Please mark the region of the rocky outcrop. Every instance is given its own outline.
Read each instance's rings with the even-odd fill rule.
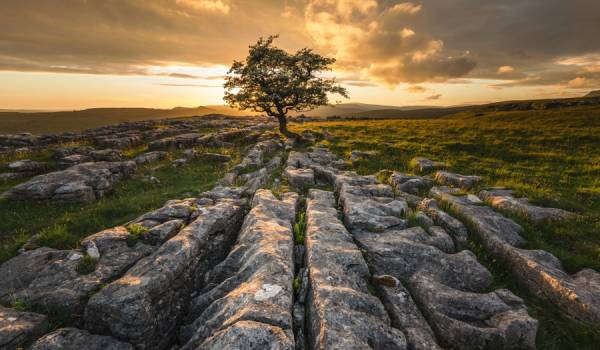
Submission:
[[[12,350],[17,349],[21,349],[30,344],[45,333],[47,333],[48,326],[47,316],[31,312],[24,312],[0,306],[0,349]]]
[[[393,199],[393,191],[391,187],[387,185],[371,185],[355,186],[347,184],[352,182],[346,182],[343,186],[340,192],[339,197],[340,202],[344,209],[344,222],[349,229],[354,230],[368,230],[374,232],[380,232],[392,228],[402,228],[406,227],[406,222],[402,217],[407,213],[408,207],[405,201]]]
[[[96,138],[94,142],[97,145],[102,148],[110,148],[121,149],[130,148],[135,146],[141,143],[143,141],[139,135],[124,135],[117,137],[105,136]]]
[[[170,148],[187,148],[195,146],[200,144],[202,142],[200,140],[206,135],[199,133],[188,133],[170,137],[164,138],[159,140],[153,141],[149,143],[148,148],[151,150],[166,150]]]
[[[293,238],[292,227],[295,217],[298,195],[291,193],[284,194],[279,201],[269,190],[258,190],[252,199],[252,209],[245,218],[237,243],[224,261],[207,274],[205,278],[205,288],[191,303],[188,319],[193,322],[185,327],[181,336],[183,345],[182,350],[195,349],[245,349],[250,348],[273,349],[294,349],[294,338],[292,330],[292,282],[294,274],[293,259]]]
[[[9,163],[7,167],[9,171],[14,172],[26,173],[33,174],[38,173],[42,171],[46,168],[46,164],[42,162],[33,161],[28,159],[24,159]]]
[[[393,172],[389,179],[389,183],[396,191],[400,191],[415,195],[426,192],[433,186],[433,182],[431,179],[424,177],[408,175],[403,173]]]
[[[410,162],[410,166],[414,169],[421,173],[429,173],[434,171],[446,167],[444,162],[435,161],[422,157],[414,157]]]
[[[119,341],[111,337],[91,334],[87,331],[74,328],[61,328],[42,337],[31,346],[28,350],[79,350],[83,349],[88,350],[134,350],[133,346],[127,343]]]
[[[523,231],[522,227],[512,220],[505,217],[488,207],[474,204],[465,196],[459,196],[453,195],[454,190],[444,187],[434,187],[431,192],[438,200],[449,205],[456,214],[470,224],[489,252],[508,265],[517,279],[535,294],[552,302],[571,317],[584,321],[596,326],[600,323],[600,273],[590,269],[585,269],[571,276],[564,271],[560,262],[554,255],[542,250],[529,250],[518,248],[523,246],[525,241],[520,235]]]
[[[439,208],[437,201],[425,197],[419,204],[419,209],[423,211],[427,216],[431,218],[436,225],[440,226],[450,233],[456,245],[459,249],[463,249],[467,247],[468,241],[468,230],[461,221],[455,218]]]
[[[135,172],[136,166],[134,162],[130,161],[124,162],[110,162],[86,163],[74,166],[64,170],[37,176],[26,182],[18,185],[5,192],[3,196],[17,200],[46,200],[76,202],[91,202],[103,196],[112,189],[114,183],[119,180],[129,178]]]
[[[470,189],[476,186],[482,181],[481,177],[477,176],[470,176],[453,173],[446,171],[437,171],[435,174],[435,180],[438,184],[465,189]]]
[[[487,203],[492,207],[501,211],[520,216],[523,216],[536,223],[547,221],[560,221],[577,218],[577,214],[561,209],[536,206],[531,204],[527,198],[516,198],[512,190],[504,189],[488,189],[479,192],[479,198]]]
[[[141,348],[163,349],[169,346],[189,301],[189,297],[196,285],[196,278],[213,265],[226,253],[228,245],[232,243],[241,223],[245,206],[244,201],[228,199],[223,199],[212,203],[198,206],[194,221],[166,242],[151,255],[138,262],[122,277],[106,286],[91,298],[85,311],[85,320],[86,328],[99,334],[110,334],[119,339],[125,340]],[[167,213],[163,211],[157,211],[138,219],[139,223],[151,220],[162,221]],[[170,208],[169,218],[175,216],[171,210],[177,212],[180,208]]]
[[[406,342],[402,332],[392,327],[387,313],[380,300],[369,292],[370,273],[361,253],[344,226],[338,218],[333,193],[319,190],[310,190],[306,213],[307,217],[306,252],[310,292],[308,298],[309,309],[308,320],[309,338],[313,349],[358,348],[381,349],[406,349]]]
[[[160,151],[153,151],[149,152],[143,153],[135,157],[133,160],[136,164],[140,165],[152,163],[166,159],[169,155],[168,152]]]

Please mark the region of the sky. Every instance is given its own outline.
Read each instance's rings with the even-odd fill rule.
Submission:
[[[244,58],[250,45],[260,37],[279,34],[275,44],[291,52],[307,46],[324,55],[336,58],[333,74],[349,91],[351,99],[340,101],[393,105],[458,105],[517,99],[575,97],[600,88],[600,0],[425,0],[412,2],[387,0],[115,0],[0,0],[0,109],[26,109],[67,110],[94,107],[152,107],[161,108],[223,104],[223,78],[232,62]]]

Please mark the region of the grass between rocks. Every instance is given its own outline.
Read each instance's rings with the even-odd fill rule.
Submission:
[[[543,111],[496,112],[479,115],[467,112],[436,120],[398,120],[315,122],[293,125],[292,129],[298,133],[305,130],[326,131],[332,136],[320,142],[347,160],[352,150],[375,150],[377,154],[354,162],[351,168],[361,174],[374,174],[382,170],[410,172],[409,163],[413,157],[421,156],[446,162],[448,170],[467,175],[478,175],[483,177],[486,186],[505,186],[516,190],[517,194],[528,197],[534,204],[562,208],[583,214],[583,219],[557,223],[535,225],[524,218],[511,216],[524,227],[530,249],[544,249],[557,256],[568,272],[573,273],[585,268],[592,268],[600,272],[600,107],[576,107]],[[496,278],[494,288],[508,288],[525,300],[530,314],[540,322],[536,344],[539,349],[596,349],[600,339],[600,332],[584,324],[567,318],[554,305],[533,295],[519,285],[504,264],[490,257],[473,234],[471,249]]]
[[[182,167],[172,168],[169,160],[138,167],[135,178],[117,182],[111,193],[94,202],[86,204],[22,201],[10,201],[6,199],[0,199],[0,264],[15,255],[20,247],[31,237],[35,235],[34,246],[45,246],[61,249],[75,248],[81,239],[101,230],[123,224],[146,212],[160,207],[168,200],[195,196],[213,187],[230,166],[238,162],[244,145],[238,142],[235,148],[221,149],[198,147],[196,151],[228,154],[232,156],[232,161],[226,165],[222,163],[200,159],[194,160]],[[182,150],[171,150],[171,159],[179,158]],[[148,182],[149,176],[157,178],[161,183]],[[145,150],[141,147],[131,152],[137,154]]]

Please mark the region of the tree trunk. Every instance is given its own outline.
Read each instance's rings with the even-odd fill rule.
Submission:
[[[287,120],[285,115],[278,115],[277,118],[279,122],[279,130],[284,136],[288,138],[299,139],[300,135],[297,134],[289,131],[287,128]]]

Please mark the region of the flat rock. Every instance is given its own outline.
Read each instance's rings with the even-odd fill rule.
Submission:
[[[286,176],[290,184],[296,189],[300,191],[303,191],[315,185],[315,181],[314,172],[312,169],[303,168],[299,169],[290,167],[287,167],[284,171],[284,176]]]
[[[309,337],[312,343],[310,348],[319,349],[347,348],[394,349],[406,349],[406,342],[403,333],[392,327],[387,313],[379,299],[369,293],[368,285],[370,273],[361,253],[337,215],[333,193],[314,189],[309,192],[307,204],[307,231],[306,235],[307,265],[309,272]]]
[[[415,195],[428,191],[433,185],[433,181],[429,179],[424,177],[408,175],[403,173],[393,172],[390,176],[388,181],[392,187],[398,191],[400,191]]]
[[[533,205],[525,198],[515,198],[512,194],[512,190],[508,194],[506,190],[495,190],[492,189],[480,191],[479,198],[487,203],[492,207],[501,211],[517,215],[524,216],[534,222],[537,223],[545,221],[564,221],[564,220],[577,218],[577,214],[562,209],[542,207]]]
[[[344,209],[344,222],[349,229],[362,229],[375,232],[379,232],[392,227],[398,228],[402,228],[406,227],[406,222],[403,218],[408,211],[408,207],[405,201],[393,199],[393,192],[390,186],[386,185],[369,185],[359,186],[344,184],[340,192],[339,199]]]
[[[13,172],[19,172],[36,173],[40,172],[44,170],[46,166],[46,164],[42,162],[33,161],[28,159],[23,159],[25,160],[20,160],[12,162],[8,164],[8,169]]]
[[[418,207],[430,217],[436,225],[440,226],[450,233],[456,245],[459,249],[465,249],[468,244],[468,231],[462,222],[440,209],[437,203],[434,199],[425,198],[420,202]]]
[[[292,227],[295,217],[298,195],[289,193],[284,194],[279,201],[269,190],[258,190],[252,199],[252,209],[245,218],[237,243],[224,261],[215,267],[205,278],[207,288],[191,304],[189,318],[193,322],[184,328],[181,335],[184,350],[203,348],[216,348],[218,344],[238,344],[243,348],[242,344],[253,344],[253,338],[261,345],[257,348],[274,349],[292,349],[294,345],[292,318],[292,305],[293,294],[292,281],[294,277],[293,254],[293,236]]]
[[[48,328],[47,316],[31,312],[24,312],[0,306],[0,348],[3,349],[11,350],[25,347],[47,332]]]
[[[50,200],[74,202],[91,202],[103,196],[112,189],[114,183],[121,179],[129,178],[136,171],[136,166],[134,162],[130,161],[124,162],[109,162],[87,163],[74,166],[64,170],[37,176],[26,182],[18,185],[7,191],[2,195],[11,199],[22,200]]]
[[[446,171],[437,171],[435,174],[435,180],[438,184],[443,185],[455,187],[463,189],[470,189],[477,185],[482,181],[481,177],[477,176],[469,176],[453,173]]]
[[[168,152],[160,151],[153,151],[149,152],[143,153],[135,157],[133,160],[136,164],[140,165],[157,162],[158,161],[166,159],[169,155]]]
[[[460,216],[473,227],[476,234],[480,237],[485,248],[494,256],[508,265],[517,279],[533,293],[552,302],[568,315],[596,326],[600,324],[600,274],[592,269],[584,269],[573,275],[566,273],[558,259],[548,252],[541,250],[528,250],[519,248],[526,241],[519,236],[523,229],[520,225],[489,208],[472,204],[462,196],[454,196],[451,189],[441,187],[432,189],[432,194],[442,202],[448,205]]]
[[[102,289],[91,298],[85,310],[85,328],[97,333],[110,334],[119,339],[125,340],[141,348],[166,348],[175,334],[177,324],[179,323],[187,306],[191,292],[196,284],[195,279],[200,270],[206,270],[224,256],[228,246],[232,243],[241,223],[245,205],[243,201],[223,199],[212,205],[200,207],[198,217],[175,236],[166,242],[151,255],[139,261],[123,276]]]

